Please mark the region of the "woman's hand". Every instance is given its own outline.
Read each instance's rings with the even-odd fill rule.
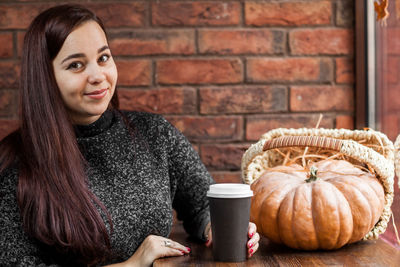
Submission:
[[[260,236],[257,232],[256,225],[250,221],[248,229],[248,233],[249,241],[247,242],[248,252],[248,254],[247,252],[249,258],[258,250],[259,244]]]
[[[124,263],[125,266],[151,266],[154,260],[164,257],[173,256],[181,256],[190,253],[190,248],[184,246],[176,242],[164,237],[153,235],[149,235],[142,243],[133,255],[126,261]]]
[[[249,239],[247,243],[247,255],[249,259],[257,250],[258,250],[260,237],[258,233],[256,231],[256,226],[254,223],[250,222],[248,228],[248,235]],[[209,233],[206,233],[207,239],[206,245],[207,247],[211,246],[212,242],[212,234],[211,227],[207,226],[205,230]]]

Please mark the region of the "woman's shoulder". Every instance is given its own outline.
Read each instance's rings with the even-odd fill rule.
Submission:
[[[3,169],[1,170],[0,168],[0,180],[1,188],[11,186],[13,186],[16,180],[17,182],[18,178],[18,174],[19,170],[18,169],[18,164],[16,160],[15,162],[14,162]]]
[[[179,134],[178,130],[165,118],[162,115],[153,113],[146,112],[132,111],[122,111],[123,116],[128,119],[128,122],[135,135],[139,138],[146,139],[150,143],[154,143],[158,146],[167,146],[173,138]]]
[[[169,123],[162,115],[154,113],[139,111],[121,111],[122,114],[127,118],[129,122],[134,128],[139,129],[151,130],[152,129],[158,129],[162,128],[167,127],[170,125]]]
[[[141,111],[131,111],[121,110],[121,113],[128,118],[129,118],[130,121],[141,121],[149,123],[153,123],[163,119],[165,120],[162,115],[154,113]]]
[[[0,141],[0,182],[3,186],[9,179],[17,176],[18,168],[18,150],[19,152],[18,144],[19,146],[21,141],[19,138],[19,132],[15,131]]]
[[[0,198],[1,206],[4,204],[3,201],[6,201],[6,199],[14,199],[14,195],[17,187],[18,185],[18,173],[19,173],[18,169],[15,164],[13,164],[4,169],[4,170],[0,171]]]

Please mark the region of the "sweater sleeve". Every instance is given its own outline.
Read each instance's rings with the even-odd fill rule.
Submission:
[[[35,244],[24,232],[22,226],[16,199],[17,174],[17,170],[6,170],[0,174],[0,253],[0,266],[58,266],[56,265],[46,265],[40,258],[38,254],[39,250]]]
[[[168,148],[169,152],[168,159],[170,179],[174,179],[177,182],[175,195],[173,201],[173,208],[177,211],[178,219],[183,221],[183,225],[185,229],[190,235],[205,242],[204,231],[206,226],[210,220],[209,209],[209,204],[206,195],[210,184],[215,183],[203,163],[202,163],[198,154],[184,135],[172,125],[163,118],[164,124],[167,130],[168,144]]]

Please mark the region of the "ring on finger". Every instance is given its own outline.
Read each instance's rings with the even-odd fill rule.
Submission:
[[[169,240],[164,240],[164,246],[167,247],[172,247],[172,242]]]

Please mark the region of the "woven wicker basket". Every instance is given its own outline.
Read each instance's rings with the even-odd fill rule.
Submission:
[[[324,155],[326,158],[336,154],[340,154],[342,159],[347,160],[353,164],[368,168],[371,172],[375,174],[383,186],[385,194],[385,203],[383,212],[379,220],[372,230],[363,239],[375,239],[386,230],[391,214],[391,205],[393,201],[394,165],[394,144],[382,133],[372,130],[320,129],[290,129],[278,128],[270,131],[264,134],[257,143],[250,146],[243,156],[242,161],[242,178],[245,183],[250,184],[256,180],[269,168],[285,164],[288,154],[287,152],[290,148],[291,157],[301,158],[307,148],[307,153],[315,155],[314,161],[318,161],[318,155]],[[398,140],[399,147],[400,145],[400,136]]]
[[[398,185],[400,189],[400,135],[396,138],[394,146],[395,150],[395,169],[396,175],[398,178]]]

